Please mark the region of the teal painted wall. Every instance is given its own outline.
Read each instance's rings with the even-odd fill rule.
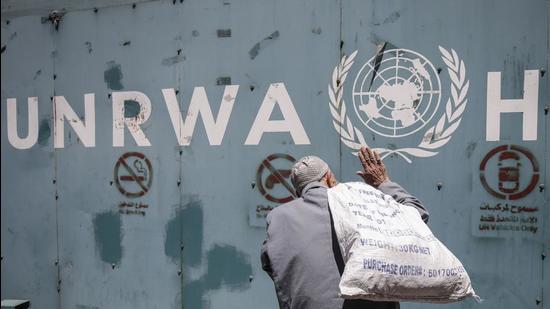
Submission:
[[[256,174],[266,156],[282,152],[296,158],[312,153],[325,159],[341,181],[353,181],[359,167],[351,141],[361,142],[353,126],[371,147],[384,149],[391,178],[424,201],[431,214],[429,225],[437,237],[463,262],[483,303],[471,300],[449,305],[402,304],[403,308],[443,307],[448,308],[550,308],[548,255],[550,250],[550,190],[539,190],[539,183],[548,186],[550,147],[547,109],[549,105],[550,2],[542,0],[472,1],[240,1],[117,1],[115,6],[107,2],[35,1],[7,1],[2,4],[1,132],[1,208],[1,297],[30,299],[35,308],[277,308],[273,283],[260,267],[260,247],[265,235],[264,212],[280,203],[268,200],[259,189],[278,199],[291,194],[265,170],[259,178]],[[365,114],[357,111],[359,98],[351,92],[377,89],[382,81],[369,75],[353,86],[362,66],[382,47],[381,78],[393,64],[384,60],[408,55],[432,71],[423,80],[418,70],[398,71],[395,76],[433,82],[433,89],[438,88],[431,101],[424,97],[414,104],[430,106],[435,116],[417,131],[399,138],[377,134],[375,124],[363,125]],[[539,177],[533,190],[519,200],[502,200],[488,194],[480,179],[480,163],[491,148],[512,144],[526,147],[538,161]],[[500,141],[487,141],[487,72],[501,72],[501,99],[523,99],[525,70],[534,70],[538,81],[536,114],[523,121],[520,113],[501,115]],[[188,110],[195,87],[204,87],[215,119],[225,103],[234,102],[220,146],[212,144],[201,113],[192,136],[172,123],[162,89],[173,88],[182,117],[198,112]],[[257,144],[244,145],[262,103],[274,96],[281,101],[289,97],[307,136],[307,143],[288,132],[266,132]],[[538,209],[517,216],[536,217],[537,232],[484,232],[479,229],[485,203],[494,208],[499,203]],[[140,91],[152,102],[146,113],[136,100],[124,103],[125,117],[147,118],[140,128],[152,146],[139,146],[128,128],[124,129],[124,147],[113,147],[113,133],[122,123],[113,120],[113,97],[123,91]],[[83,100],[86,93],[95,94],[95,146],[86,148],[71,124],[88,118]],[[17,149],[8,138],[8,99],[17,99],[17,136],[25,138],[29,127],[38,129],[35,141],[29,149]],[[53,148],[56,132],[52,99],[63,95],[78,117],[64,122],[63,148]],[[336,79],[343,83],[342,96],[354,137],[346,123],[336,131],[333,125],[334,117],[329,106]],[[460,122],[446,143],[433,144],[443,135],[426,135],[445,116],[448,98],[454,119],[448,114],[442,128],[446,131],[460,117]],[[457,67],[458,82],[454,82],[440,46],[455,54],[464,63]],[[344,82],[342,74],[331,75],[343,56],[358,52]],[[534,173],[527,157],[522,156],[518,183],[524,188]],[[522,127],[538,119],[536,140],[523,140]],[[38,97],[37,119],[29,124],[27,97]],[[496,156],[486,174],[490,185],[499,187]],[[57,28],[47,19],[49,10],[67,8]],[[125,162],[136,175],[132,176],[118,159],[127,152],[141,152],[148,160],[131,155]],[[281,157],[270,163],[284,175],[291,163]],[[289,119],[278,104],[271,115],[271,120]],[[464,94],[464,99],[453,99],[452,87]],[[227,92],[226,84],[240,85],[236,93]],[[417,149],[438,153],[428,157]],[[414,51],[423,57],[412,56],[404,50]],[[422,141],[433,146],[422,149]],[[416,150],[389,152],[405,148]]]

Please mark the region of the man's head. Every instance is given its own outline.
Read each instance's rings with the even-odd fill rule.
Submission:
[[[307,184],[317,181],[323,183],[329,187],[329,188],[335,186],[337,182],[328,165],[328,164],[318,157],[314,156],[307,156],[298,160],[293,166],[291,170],[291,180],[298,196],[301,196],[302,191]]]

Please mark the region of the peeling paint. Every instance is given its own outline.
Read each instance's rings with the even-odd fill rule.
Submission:
[[[93,218],[93,222],[95,239],[96,248],[99,252],[102,261],[111,264],[120,264],[122,257],[122,228],[121,217],[118,212],[105,212],[97,215]]]
[[[123,89],[123,86],[121,82],[123,76],[121,68],[121,65],[113,61],[109,61],[108,63],[107,61],[107,70],[104,71],[104,80],[107,85],[108,88],[112,90],[119,90]]]
[[[47,146],[51,135],[51,131],[49,123],[49,119],[45,118],[40,121],[38,138],[38,142],[40,146]]]
[[[180,54],[172,57],[164,58],[161,63],[162,65],[169,66],[183,61],[187,59],[186,58],[184,55]]]
[[[251,59],[255,59],[258,55],[261,49],[265,48],[268,44],[274,40],[276,40],[279,36],[280,35],[278,29],[271,34],[265,38],[261,41],[257,43],[250,49],[249,54],[249,55]]]
[[[165,228],[166,232],[165,243],[165,254],[176,263],[180,261],[181,255],[180,246],[184,245],[184,253],[183,257],[185,265],[192,266],[199,265],[201,261],[203,237],[203,216],[202,203],[196,199],[183,206],[183,209],[177,211],[175,217],[166,224]]]
[[[229,94],[228,94],[222,98],[226,101],[231,101],[236,99]]]
[[[39,70],[37,70],[33,78],[33,80],[36,80],[41,74],[42,72],[40,68]]]

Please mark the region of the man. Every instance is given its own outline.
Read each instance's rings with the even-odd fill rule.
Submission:
[[[326,163],[318,157],[310,156],[301,159],[292,167],[291,180],[299,198],[276,208],[267,216],[267,237],[263,244],[261,253],[262,267],[273,279],[280,308],[287,309],[391,309],[399,308],[399,302],[377,302],[365,300],[345,300],[338,297],[338,287],[344,265],[328,205],[327,190],[337,184],[335,177]],[[391,196],[398,202],[416,208],[426,223],[428,219],[428,213],[418,199],[412,196],[397,184],[390,181],[385,167],[377,153],[363,147],[358,155],[364,171],[357,173],[366,183]]]

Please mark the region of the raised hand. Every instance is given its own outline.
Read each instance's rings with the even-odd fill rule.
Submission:
[[[368,184],[374,187],[377,187],[384,182],[389,180],[386,168],[380,157],[378,153],[366,147],[362,147],[358,155],[360,161],[363,168],[363,170],[356,173]]]

